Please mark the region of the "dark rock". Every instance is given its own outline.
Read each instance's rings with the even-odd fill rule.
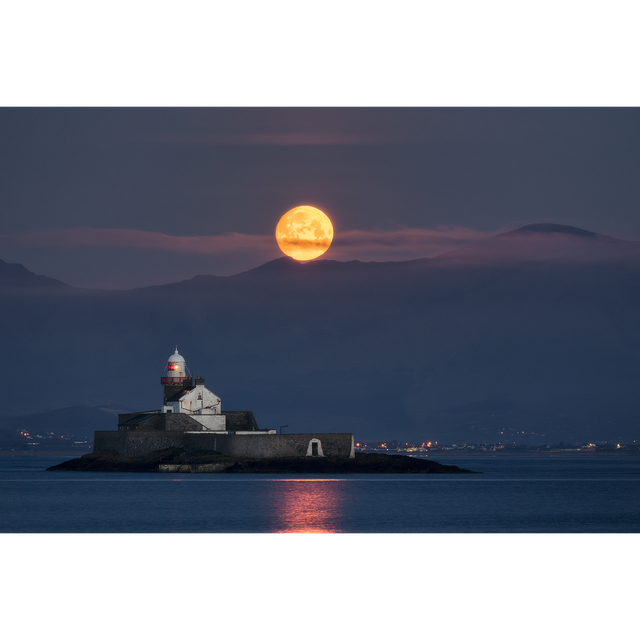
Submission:
[[[219,473],[294,473],[298,474],[313,473],[321,474],[368,473],[477,473],[451,465],[444,465],[433,461],[398,455],[356,453],[356,457],[352,459],[322,457],[257,459],[237,459],[221,455],[214,451],[199,451],[186,453],[183,449],[173,449],[153,452],[144,456],[136,457],[123,456],[114,451],[91,453],[49,468],[48,471],[157,472],[160,464],[181,465],[201,465],[215,463],[228,463]]]
[[[134,457],[123,456],[115,451],[103,451],[96,453],[86,454],[79,458],[73,459],[54,466],[47,469],[47,471],[87,471],[110,472],[157,472],[159,464],[169,461],[172,463],[184,453],[182,449],[167,449],[153,452],[144,456]]]

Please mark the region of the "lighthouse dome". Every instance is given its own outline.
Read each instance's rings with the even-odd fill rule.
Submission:
[[[175,353],[169,357],[168,362],[171,363],[184,363],[185,359],[178,353],[177,346],[175,352]]]

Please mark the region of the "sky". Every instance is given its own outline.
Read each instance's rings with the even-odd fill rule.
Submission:
[[[273,237],[278,220],[290,208],[303,204],[319,208],[333,220],[334,242],[323,258],[338,260],[386,261],[429,257],[493,234],[536,222],[569,224],[623,239],[640,239],[640,110],[636,108],[257,107],[151,108],[0,108],[0,260],[23,263],[29,269],[79,287],[124,289],[183,280],[198,274],[233,275],[282,256]]]

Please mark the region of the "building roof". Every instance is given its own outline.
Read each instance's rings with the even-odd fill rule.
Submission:
[[[168,362],[177,362],[184,363],[185,359],[178,353],[177,347],[176,346],[175,353],[169,357]]]
[[[190,386],[186,387],[181,387],[171,396],[165,398],[164,403],[166,404],[170,402],[179,402],[182,397],[183,396],[195,388],[194,386]]]

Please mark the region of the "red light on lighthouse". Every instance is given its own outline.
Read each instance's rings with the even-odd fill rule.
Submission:
[[[187,376],[187,372],[185,360],[178,352],[177,347],[176,348],[175,353],[169,358],[166,367],[166,375],[161,378],[161,384],[166,385],[181,385],[192,379]]]

